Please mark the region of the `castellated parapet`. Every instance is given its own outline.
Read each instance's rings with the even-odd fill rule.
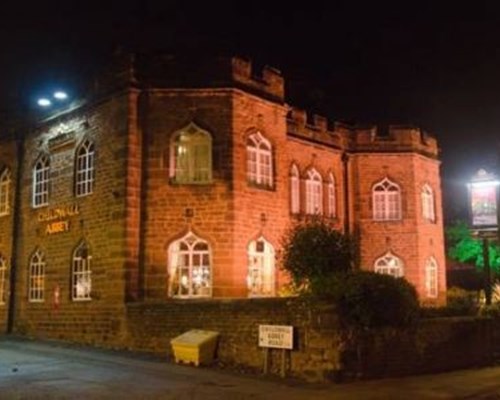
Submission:
[[[420,129],[412,126],[394,125],[389,126],[387,134],[381,134],[377,126],[363,127],[353,126],[339,122],[332,122],[317,114],[309,115],[303,109],[291,108],[287,116],[287,130],[289,135],[335,147],[352,152],[416,152],[432,157],[437,157],[439,151],[436,139]]]

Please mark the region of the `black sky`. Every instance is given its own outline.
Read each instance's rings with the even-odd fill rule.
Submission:
[[[46,85],[60,84],[77,89],[81,80],[95,72],[117,46],[132,50],[241,55],[251,58],[259,65],[268,64],[281,69],[286,78],[289,103],[322,113],[334,119],[378,124],[409,123],[422,127],[436,136],[442,145],[442,170],[449,199],[447,210],[452,217],[455,209],[465,205],[450,201],[463,190],[463,183],[480,166],[492,168],[498,164],[500,135],[500,9],[493,1],[462,4],[455,2],[414,2],[308,1],[296,6],[288,2],[240,2],[146,1],[76,2],[48,1],[35,3],[18,1],[4,5],[0,17],[0,86],[4,95],[0,104],[3,108],[31,98]]]

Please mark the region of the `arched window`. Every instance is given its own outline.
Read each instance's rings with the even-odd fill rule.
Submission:
[[[75,250],[73,254],[72,267],[72,286],[71,290],[72,296],[72,300],[76,301],[87,300],[91,300],[91,291],[92,287],[91,274],[91,260],[92,258],[88,247],[85,242],[81,242]]]
[[[47,205],[49,200],[49,190],[50,168],[50,162],[48,157],[44,155],[45,156],[40,157],[36,163],[33,170],[33,207],[39,207]]]
[[[422,212],[423,218],[429,221],[434,222],[435,220],[435,216],[434,197],[432,188],[426,183],[422,188],[421,196]]]
[[[426,261],[425,268],[425,288],[426,296],[430,298],[436,298],[438,295],[438,266],[436,261],[432,256]]]
[[[249,136],[247,142],[247,178],[249,182],[259,185],[269,187],[273,186],[272,152],[271,143],[261,135],[260,131]]]
[[[88,140],[85,140],[78,149],[76,153],[75,176],[75,195],[78,197],[87,195],[93,192],[95,169],[94,144]]]
[[[335,179],[332,173],[330,173],[328,177],[328,216],[332,218],[336,217],[337,213],[336,206],[336,200],[335,183]]]
[[[373,201],[373,219],[378,221],[399,220],[401,219],[401,203],[400,190],[399,186],[386,178],[374,186],[372,191]]]
[[[402,260],[391,253],[389,252],[375,261],[374,270],[378,273],[391,275],[395,277],[400,277],[404,276],[404,266]]]
[[[203,130],[192,122],[188,126],[175,133],[172,137],[170,156],[170,176],[173,182],[183,184],[200,184],[212,182],[212,138],[209,132]]]
[[[43,253],[38,250],[32,255],[30,260],[29,271],[28,298],[30,302],[44,302],[45,275],[45,270],[46,264],[45,259]]]
[[[5,304],[6,300],[6,279],[7,265],[5,259],[0,254],[0,304]]]
[[[292,214],[296,214],[300,213],[300,177],[298,167],[294,164],[291,169],[290,174],[290,206]]]
[[[10,197],[11,175],[9,168],[5,168],[0,175],[0,216],[4,215],[8,215],[10,211]]]
[[[322,179],[320,174],[315,169],[311,169],[307,172],[306,185],[306,213],[312,215],[319,214],[323,214],[323,200]]]
[[[248,247],[248,269],[247,284],[249,291],[249,296],[274,296],[275,292],[275,252],[273,246],[262,237],[250,243]]]
[[[212,291],[211,253],[209,243],[190,232],[179,240],[172,243],[169,247],[169,272],[170,276],[169,287],[169,296],[182,298],[211,297]]]

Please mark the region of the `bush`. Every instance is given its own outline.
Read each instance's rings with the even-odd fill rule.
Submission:
[[[339,273],[344,273],[350,270],[353,257],[353,245],[350,238],[320,219],[315,219],[298,225],[287,232],[283,240],[283,249],[282,266],[290,275],[295,286],[300,287],[309,286],[312,281],[319,281]]]
[[[417,321],[419,314],[419,306],[417,294],[414,286],[404,279],[368,271],[358,271],[330,278],[322,282],[317,292],[322,297],[331,298],[337,306],[340,317],[346,326],[358,330],[365,330],[386,327],[406,327],[411,326]]]
[[[456,316],[472,316],[477,315],[479,308],[479,292],[466,290],[458,287],[450,287],[447,292],[447,305],[443,307],[425,307],[421,309],[421,316],[425,318],[455,317]]]

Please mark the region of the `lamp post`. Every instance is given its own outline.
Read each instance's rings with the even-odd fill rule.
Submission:
[[[492,297],[492,274],[489,255],[489,240],[497,238],[499,215],[499,209],[498,205],[499,195],[498,190],[500,183],[495,175],[484,170],[480,169],[472,178],[468,184],[470,224],[472,230],[472,234],[482,240],[483,252],[485,285],[484,285],[486,304],[490,306]]]

